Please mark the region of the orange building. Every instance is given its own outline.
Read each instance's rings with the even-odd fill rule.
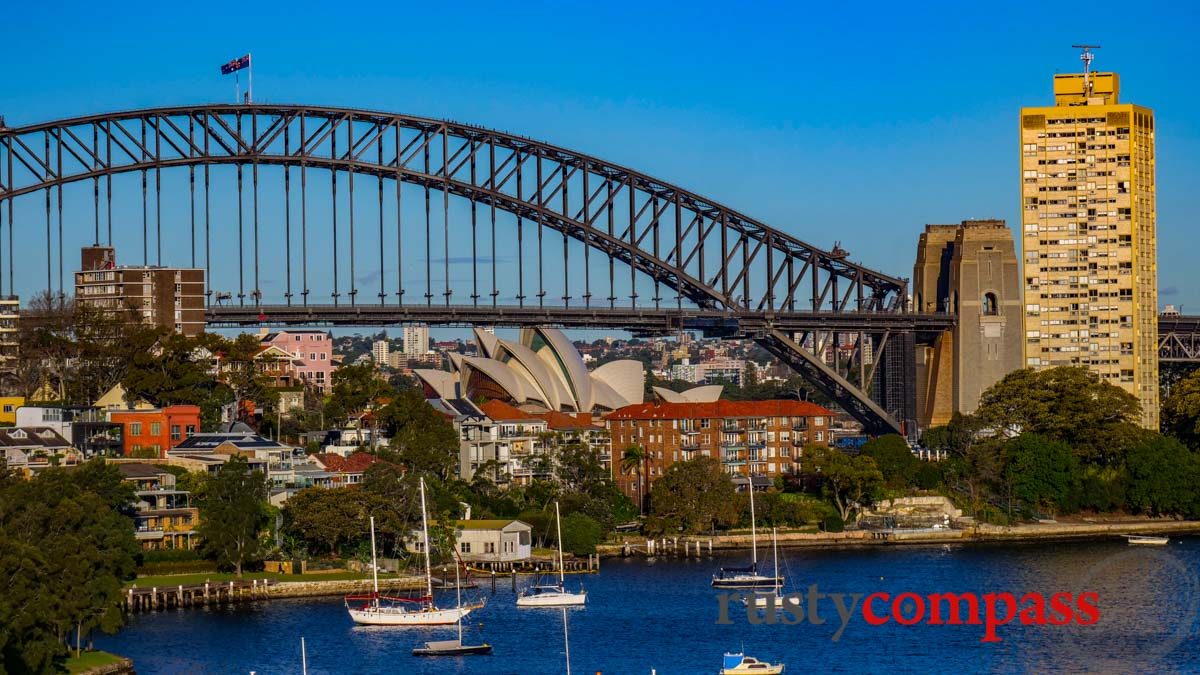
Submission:
[[[640,479],[637,472],[621,470],[621,458],[627,447],[636,446],[646,449],[648,457],[643,467],[644,479],[652,482],[676,462],[690,460],[702,455],[715,458],[730,475],[774,476],[795,471],[794,465],[804,444],[827,444],[829,424],[835,413],[813,403],[785,400],[755,401],[719,401],[703,403],[643,403],[618,409],[604,418],[611,434],[613,475],[619,487],[636,501]]]
[[[115,410],[109,412],[109,421],[123,425],[124,451],[125,456],[153,453],[154,457],[166,457],[165,453],[200,430],[200,407],[192,405],[175,405],[159,409],[137,410]]]

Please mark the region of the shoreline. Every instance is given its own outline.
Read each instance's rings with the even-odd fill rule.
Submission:
[[[861,530],[837,533],[783,533],[778,535],[779,547],[785,549],[808,548],[826,550],[847,550],[871,547],[935,545],[978,545],[1045,543],[1057,541],[1081,541],[1113,539],[1126,534],[1200,534],[1200,521],[1160,520],[1133,520],[1104,523],[1041,523],[1012,526],[973,524],[963,529]],[[647,539],[643,537],[626,537],[620,542],[597,545],[599,559],[634,557],[703,557],[713,553],[743,550],[751,545],[751,536],[747,534],[655,539],[655,553],[649,553]],[[370,578],[351,580],[278,581],[263,585],[265,593],[256,598],[266,600],[341,596],[369,592],[373,586]],[[380,590],[413,590],[424,586],[423,578],[413,576],[380,580]],[[485,585],[482,579],[476,579],[480,587]]]
[[[932,528],[857,530],[835,533],[778,533],[777,540],[780,548],[850,549],[871,546],[905,545],[1022,543],[1076,540],[1103,540],[1130,534],[1187,534],[1200,533],[1200,521],[1172,520],[1163,519],[1084,523],[1040,523],[1005,526],[976,523],[961,528],[939,529]],[[645,537],[626,537],[621,542],[597,545],[597,550],[601,558],[661,555],[687,557],[721,551],[745,549],[751,545],[751,536],[747,533],[734,535],[694,536],[655,538],[653,554]],[[759,534],[760,546],[765,538]]]

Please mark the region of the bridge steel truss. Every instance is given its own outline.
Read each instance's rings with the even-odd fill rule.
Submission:
[[[1166,363],[1200,363],[1200,316],[1166,315],[1160,315],[1158,319],[1159,361]]]
[[[8,287],[14,289],[13,228],[41,227],[41,223],[14,223],[14,199],[41,195],[45,208],[47,289],[53,289],[52,215],[57,206],[59,291],[63,282],[62,241],[63,185],[91,181],[96,243],[102,242],[102,223],[111,243],[113,176],[141,173],[143,260],[148,264],[162,263],[160,171],[186,167],[192,216],[191,260],[210,262],[210,166],[233,165],[237,170],[239,259],[237,300],[209,296],[207,320],[215,325],[388,325],[412,321],[436,325],[532,325],[623,329],[651,335],[692,328],[710,335],[752,338],[801,373],[875,433],[897,431],[914,418],[913,339],[924,340],[953,324],[953,317],[907,312],[907,282],[850,262],[843,251],[825,251],[689,191],[599,159],[515,135],[447,121],[342,108],[249,104],[170,107],[89,116],[0,130],[0,294],[3,290],[3,226],[8,223]],[[259,243],[259,166],[284,166],[286,289],[279,304],[264,303],[260,283],[261,253]],[[358,271],[366,257],[355,249],[355,177],[378,195],[378,222],[357,221],[379,234],[368,266],[378,263],[378,299],[361,302]],[[332,218],[315,226],[332,228],[333,258],[308,251],[307,174],[309,169],[331,172]],[[470,297],[453,297],[449,268],[451,251],[465,257],[465,241],[451,245],[450,196],[469,200],[472,276]],[[497,212],[515,218],[515,225],[501,224],[500,238],[516,236],[519,272],[514,303],[502,301],[494,263],[488,280],[480,259],[497,259]],[[405,233],[400,184],[416,185],[424,194],[423,237]],[[544,241],[562,238],[562,297],[547,301]],[[314,302],[309,283],[313,268],[332,267],[330,302]],[[405,265],[424,267],[424,288],[405,288]],[[349,218],[338,226],[339,174],[348,193]],[[348,231],[349,269],[339,268],[338,244]],[[445,288],[434,288],[436,254],[443,254]],[[593,278],[593,255],[607,263],[607,277]],[[384,199],[395,200],[395,223],[385,223]],[[538,255],[526,260],[524,241],[536,236]],[[583,261],[572,263],[569,241],[581,242]],[[395,279],[387,283],[385,255],[397,260]],[[243,189],[251,192],[254,210],[244,221]],[[433,192],[441,195],[441,232],[429,214],[438,210]],[[290,192],[298,184],[302,206],[296,214]],[[537,265],[536,289],[524,270]],[[154,218],[147,208],[153,184]]]

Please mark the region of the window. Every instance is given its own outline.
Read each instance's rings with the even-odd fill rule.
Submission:
[[[998,305],[996,296],[994,293],[988,292],[983,295],[982,302],[982,311],[985,316],[994,316],[998,315]]]
[[[300,342],[302,338],[302,336],[298,335],[296,335],[294,339],[296,340],[294,341]]]
[[[495,553],[495,546],[493,542],[486,542],[484,552],[487,553]]]
[[[161,436],[161,426],[162,426],[160,422],[154,422],[150,424],[150,432],[152,436]]]
[[[460,542],[460,553],[471,553],[471,546],[470,542]]]
[[[325,353],[321,353],[320,355],[320,359],[321,361],[325,361],[327,356]]]
[[[12,413],[15,409],[13,404],[4,404],[3,407],[3,412],[6,413]]]
[[[181,429],[179,425],[171,425],[171,433],[170,437],[172,441],[181,441]]]
[[[132,436],[138,436],[142,435],[142,423],[130,423],[129,428],[129,434]],[[139,446],[135,446],[134,445],[135,449]]]
[[[196,433],[196,429],[195,425],[186,425],[185,431],[188,437],[192,436]]]

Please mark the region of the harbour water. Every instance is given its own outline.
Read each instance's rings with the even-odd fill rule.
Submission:
[[[1123,540],[1005,545],[901,547],[819,551],[795,549],[784,552],[785,592],[807,593],[814,583],[821,594],[916,593],[1011,593],[1019,599],[1027,593],[1096,593],[1100,618],[1092,625],[1021,625],[1018,618],[995,629],[1000,642],[983,642],[985,625],[868,624],[859,605],[844,625],[836,606],[828,597],[817,604],[819,625],[806,620],[796,624],[752,625],[739,604],[729,606],[730,625],[721,625],[717,592],[709,586],[710,575],[721,564],[745,564],[747,555],[678,559],[606,559],[600,574],[567,577],[568,589],[583,584],[589,595],[586,608],[568,610],[572,673],[616,675],[716,673],[723,652],[742,650],[761,659],[787,663],[785,672],[890,673],[966,673],[1197,672],[1200,661],[1200,537],[1173,537],[1168,547],[1129,547]],[[339,598],[267,601],[215,608],[175,610],[134,615],[120,634],[98,638],[97,647],[132,658],[138,673],[300,673],[300,637],[306,638],[309,673],[448,673],[546,675],[566,672],[561,609],[517,609],[507,579],[492,596],[489,583],[479,589],[490,596],[487,606],[469,616],[465,642],[485,641],[495,646],[492,656],[429,659],[410,655],[423,641],[453,638],[453,628],[405,629],[354,626]],[[887,614],[887,603],[876,601],[875,613]],[[759,554],[770,565],[769,546]],[[914,616],[911,603],[901,615]],[[451,593],[440,604],[454,603]]]

